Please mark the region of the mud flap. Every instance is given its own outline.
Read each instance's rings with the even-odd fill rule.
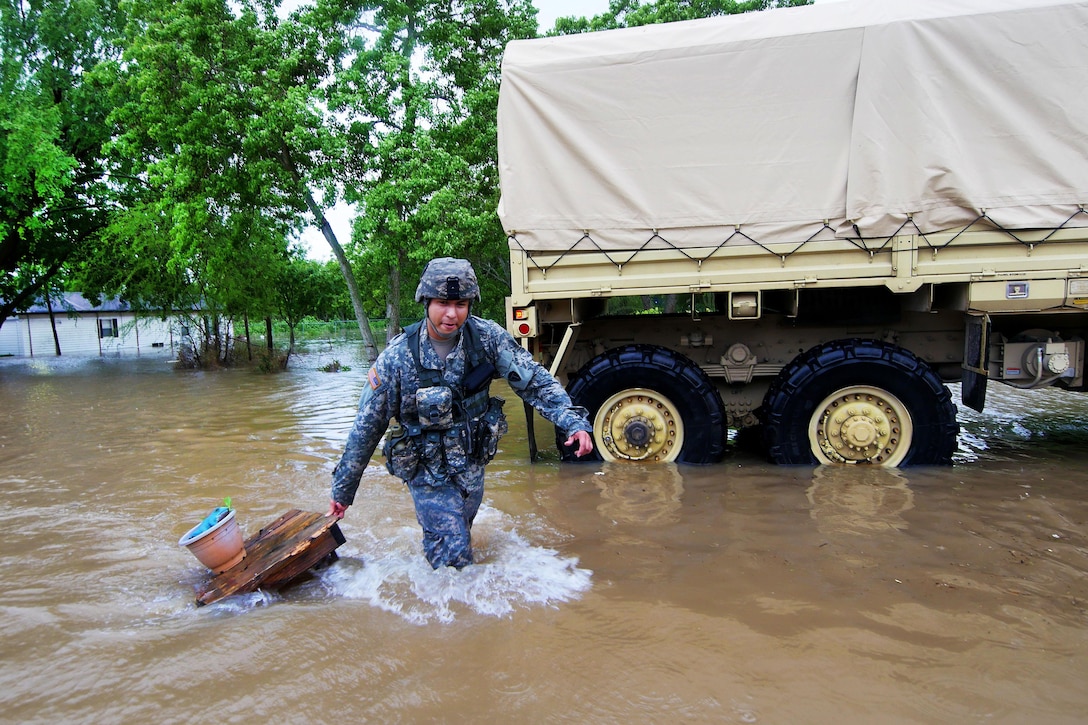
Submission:
[[[966,322],[963,370],[961,389],[961,398],[964,405],[979,412],[984,411],[988,374],[988,356],[990,321],[988,315],[968,317]]]

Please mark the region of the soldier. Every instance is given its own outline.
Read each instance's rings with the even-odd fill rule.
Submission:
[[[341,519],[353,501],[363,472],[384,433],[388,432],[383,450],[389,472],[407,482],[423,534],[424,554],[433,568],[450,565],[459,569],[473,562],[470,530],[483,496],[484,465],[495,455],[498,440],[507,430],[502,398],[489,397],[489,382],[496,377],[506,378],[514,391],[568,436],[565,445],[576,446],[575,454],[580,457],[594,450],[585,408],[575,407],[560,383],[541,366],[499,324],[471,315],[471,301],[480,299],[478,282],[471,264],[464,259],[438,258],[427,263],[414,297],[424,305],[425,317],[393,339],[372,366],[342,458],[334,471],[328,515]]]

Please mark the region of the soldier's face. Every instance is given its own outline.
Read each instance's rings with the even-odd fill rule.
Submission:
[[[432,330],[437,330],[443,336],[450,336],[464,325],[469,313],[470,301],[465,299],[454,300],[431,299],[426,313],[431,324],[428,329],[429,335]]]

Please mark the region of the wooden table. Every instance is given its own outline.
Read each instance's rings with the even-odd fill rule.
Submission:
[[[198,606],[209,604],[230,595],[252,592],[258,589],[273,590],[282,588],[305,576],[311,568],[320,563],[326,563],[337,560],[335,549],[346,541],[338,526],[338,520],[323,514],[291,509],[244,542],[246,556],[239,564],[213,577],[206,588],[199,594],[196,602]]]

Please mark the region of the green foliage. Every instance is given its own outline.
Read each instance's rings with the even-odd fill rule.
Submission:
[[[340,36],[353,15],[323,2],[285,18],[277,14],[277,3],[257,0],[133,0],[125,38],[125,55],[116,86],[117,109],[111,117],[117,134],[111,148],[117,160],[140,159],[130,191],[168,240],[162,268],[186,278],[202,298],[236,314],[300,316],[283,298],[284,280],[291,280],[288,238],[306,223],[324,223],[322,205],[336,202],[345,135],[343,127],[322,102],[328,77],[345,47]],[[373,347],[365,314],[357,304],[356,315],[369,348]],[[350,292],[354,295],[354,279],[346,261],[340,266]],[[340,248],[330,231],[328,237],[335,254]],[[116,263],[108,258],[99,267]]]
[[[323,372],[328,372],[332,373],[339,372],[346,372],[351,370],[351,367],[342,365],[339,360],[335,360],[319,368]]]
[[[387,316],[390,333],[422,315],[412,296],[424,263],[435,256],[467,257],[477,268],[483,299],[473,312],[501,320],[509,282],[507,243],[498,221],[497,110],[500,58],[508,40],[536,36],[536,11],[529,0],[308,0],[288,14],[273,0],[0,0],[0,307],[0,322],[48,285],[119,296],[141,310],[205,309],[211,319],[280,319],[291,339],[308,316],[331,320],[354,316],[370,350],[368,315]],[[591,19],[561,18],[553,32],[570,33],[802,4],[808,0],[612,0],[608,12]],[[323,211],[343,199],[358,208],[348,257],[326,225],[326,236],[338,260],[322,264],[303,260],[289,242],[304,225],[323,223]]]
[[[308,315],[295,325],[296,342],[301,346],[334,342],[358,342],[360,338],[358,330],[350,321],[350,317],[335,319],[319,319]],[[273,335],[277,340],[281,340],[290,333],[287,322],[278,321],[273,324]],[[381,319],[374,319],[373,324],[377,332],[383,333],[385,329],[385,321]]]
[[[320,320],[339,320],[350,319],[353,313],[352,304],[344,284],[339,266],[335,260],[329,260],[322,264],[316,275],[315,283],[320,290],[315,308],[309,313]],[[374,329],[380,326],[380,320],[373,320],[371,324]]]
[[[287,369],[288,362],[290,357],[289,353],[272,351],[263,348],[256,353],[257,358],[256,363],[257,370],[263,373],[272,373],[281,372]]]
[[[548,35],[565,35],[604,30],[743,13],[781,7],[792,7],[812,4],[812,0],[661,0],[644,4],[637,0],[610,0],[608,11],[592,18],[566,17],[557,19],[555,27]]]
[[[304,259],[299,256],[291,256],[281,268],[276,281],[277,309],[279,316],[288,326],[289,340],[289,353],[294,350],[296,339],[295,335],[298,324],[316,310],[329,304],[330,292],[328,285],[328,276],[324,273],[325,267],[317,261]]]
[[[367,5],[374,10],[370,31],[353,37],[355,60],[337,75],[334,91],[338,111],[365,125],[369,133],[356,139],[347,198],[361,209],[353,228],[353,254],[372,303],[386,305],[392,330],[402,325],[401,309],[407,310],[406,319],[420,316],[412,297],[425,261],[437,256],[466,257],[491,275],[484,277],[484,305],[479,311],[500,317],[508,283],[505,240],[495,212],[497,201],[496,117],[499,63],[507,40],[533,35],[535,10],[525,1],[512,3],[508,9],[493,0],[442,1],[413,4],[387,3]]]
[[[696,295],[676,294],[645,296],[621,296],[608,298],[603,312],[604,316],[614,316],[692,314],[694,304],[694,314],[708,314],[721,311],[720,307],[721,301],[716,294],[708,293],[701,293]]]
[[[0,169],[5,183],[0,186],[0,324],[16,310],[24,309],[53,277],[59,275],[69,261],[84,253],[104,224],[114,195],[106,180],[103,146],[109,136],[104,120],[110,109],[109,97],[99,79],[87,70],[118,55],[116,26],[121,18],[115,0],[52,0],[48,3],[19,0],[0,0]]]
[[[290,23],[285,27],[260,3],[229,4],[215,0],[134,0],[126,30],[124,63],[115,68],[113,124],[116,134],[109,148],[116,165],[131,170],[119,183],[128,204],[116,211],[97,248],[79,266],[79,283],[86,290],[117,294],[137,306],[163,310],[199,306],[232,316],[258,318],[280,313],[296,321],[304,314],[288,296],[303,293],[305,285],[295,284],[294,256],[286,242],[307,209],[299,177],[307,152],[319,147],[325,130],[307,95],[311,74],[321,69],[316,60],[293,45],[299,35]]]

